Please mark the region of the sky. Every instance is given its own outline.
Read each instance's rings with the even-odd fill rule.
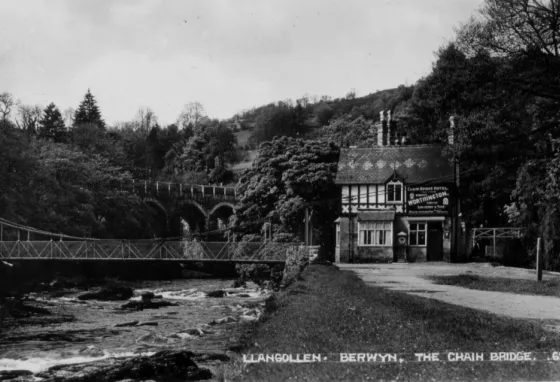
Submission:
[[[70,107],[77,108],[88,88],[96,98],[104,119],[110,124],[133,120],[140,106],[152,108],[162,125],[175,122],[185,104],[199,101],[211,118],[228,118],[243,110],[281,100],[300,98],[304,95],[343,97],[352,89],[360,96],[403,84],[410,85],[429,73],[438,48],[453,38],[453,29],[475,12],[482,0],[158,0],[10,0],[0,2],[0,92],[10,92],[23,103],[45,106],[53,101],[62,111]]]

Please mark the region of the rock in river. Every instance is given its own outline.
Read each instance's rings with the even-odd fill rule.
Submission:
[[[32,374],[32,372],[27,370],[0,370],[0,380],[3,381],[15,380],[17,378],[19,379],[25,377],[30,377]]]
[[[115,324],[115,327],[122,327],[131,326],[135,326],[140,322],[137,320],[133,320],[135,321],[131,321],[120,323]]]
[[[140,323],[136,326],[157,326],[160,324],[156,321],[148,321]]]
[[[72,381],[89,382],[97,381],[102,382],[111,382],[129,379],[136,380],[147,380],[151,379],[162,380],[200,380],[212,378],[212,373],[207,369],[199,368],[193,360],[194,354],[188,351],[165,350],[150,356],[144,356],[132,358],[110,358],[88,363],[55,366],[35,376],[51,381],[68,382]]]
[[[121,306],[122,309],[134,309],[138,310],[147,309],[157,309],[161,307],[172,306],[178,306],[178,304],[173,302],[166,301],[162,301],[142,300],[138,301],[132,300]]]
[[[153,292],[145,292],[141,294],[141,299],[145,301],[149,301],[153,299],[155,295],[154,294]]]
[[[78,296],[78,300],[92,300],[90,299],[105,301],[123,300],[127,300],[133,296],[133,291],[131,288],[124,286],[116,286],[104,288],[97,292],[89,292]]]
[[[207,296],[210,297],[216,297],[220,298],[225,296],[226,294],[226,292],[222,290],[215,290],[217,291],[212,291],[207,293]]]

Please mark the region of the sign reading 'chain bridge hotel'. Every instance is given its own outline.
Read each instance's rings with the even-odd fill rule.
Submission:
[[[409,215],[449,215],[450,197],[450,191],[448,186],[410,186],[407,188],[408,194],[407,202]]]

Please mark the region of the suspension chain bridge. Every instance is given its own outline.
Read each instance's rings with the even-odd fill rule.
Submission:
[[[284,263],[289,251],[306,250],[308,247],[293,243],[254,242],[210,242],[167,239],[163,238],[139,240],[128,240],[81,238],[44,231],[25,226],[0,218],[0,259],[5,261],[24,260],[49,260],[132,261],[149,261],[210,262],[263,263]],[[17,240],[4,240],[8,230],[17,232]],[[47,240],[34,240],[38,236],[51,239]]]

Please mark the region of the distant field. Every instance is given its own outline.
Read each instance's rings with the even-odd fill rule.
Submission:
[[[257,155],[258,150],[251,150],[247,151],[249,155],[249,159],[246,161],[241,162],[236,164],[231,167],[231,170],[235,172],[240,172],[246,169],[248,169],[252,167],[253,160],[254,160]]]
[[[238,142],[238,146],[243,147],[248,143],[248,140],[251,132],[248,130],[241,130],[243,131],[236,132],[235,135],[237,138]]]

